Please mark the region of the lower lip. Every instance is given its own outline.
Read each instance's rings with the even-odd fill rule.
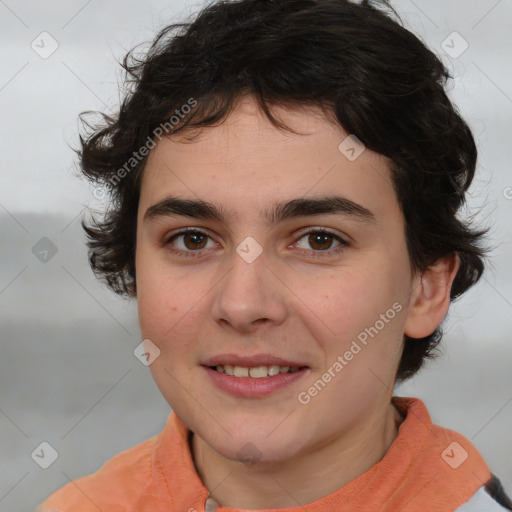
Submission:
[[[238,377],[228,375],[220,373],[208,367],[203,366],[215,385],[219,388],[237,397],[254,398],[264,397],[285,387],[301,379],[305,374],[309,372],[309,368],[304,368],[292,373],[281,373],[277,375],[260,378]]]

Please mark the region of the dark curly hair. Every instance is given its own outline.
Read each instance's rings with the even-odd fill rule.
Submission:
[[[169,25],[160,32],[148,50],[137,57],[135,48],[123,60],[127,89],[117,116],[102,115],[101,124],[94,126],[81,117],[86,129],[78,151],[82,173],[95,185],[109,187],[110,204],[102,217],[81,222],[88,236],[89,261],[96,275],[104,279],[110,288],[121,295],[136,296],[135,279],[136,222],[141,178],[148,152],[163,135],[222,123],[243,96],[251,93],[266,116],[278,129],[292,130],[271,114],[273,104],[285,107],[316,106],[335,119],[345,131],[356,136],[366,147],[389,158],[395,191],[405,218],[406,241],[413,270],[423,271],[443,256],[457,252],[461,262],[450,293],[453,301],[481,278],[486,250],[479,245],[487,229],[477,230],[457,217],[475,173],[477,150],[471,131],[448,98],[444,88],[450,76],[440,59],[403,25],[387,2],[332,0],[222,0],[208,5],[191,22]],[[405,336],[403,353],[397,375],[398,382],[415,374],[443,337],[440,327],[429,336],[417,340]]]

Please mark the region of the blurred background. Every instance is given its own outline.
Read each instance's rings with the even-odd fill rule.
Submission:
[[[47,495],[69,481],[97,470],[108,458],[160,432],[170,411],[153,382],[148,369],[133,354],[140,341],[135,303],[121,300],[96,281],[89,268],[80,221],[88,209],[102,208],[101,198],[95,198],[91,187],[73,174],[74,155],[69,146],[77,146],[78,114],[86,110],[114,111],[119,101],[118,82],[122,77],[117,61],[136,44],[151,40],[158,28],[196,13],[205,2],[181,0],[163,1],[77,0],[59,1],[0,0],[0,136],[1,152],[0,223],[1,227],[0,320],[0,512],[25,512],[33,510]],[[478,174],[470,193],[469,208],[481,223],[491,226],[491,263],[481,282],[453,305],[446,320],[441,355],[412,380],[396,389],[396,395],[421,397],[426,403],[435,422],[464,434],[476,445],[495,474],[512,494],[512,234],[510,223],[512,216],[512,68],[509,61],[512,44],[512,3],[508,0],[401,0],[392,2],[406,24],[440,55],[454,76],[449,93],[477,136],[480,154]]]

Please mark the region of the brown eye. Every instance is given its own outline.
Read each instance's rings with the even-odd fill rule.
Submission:
[[[309,234],[308,238],[308,242],[313,249],[322,250],[326,250],[330,248],[333,239],[333,235],[323,232],[315,232]]]
[[[201,231],[195,230],[187,230],[174,234],[165,241],[165,245],[170,245],[178,251],[185,252],[196,252],[207,247],[208,242],[210,239],[209,235]]]
[[[202,233],[198,232],[191,232],[183,235],[183,240],[184,244],[187,248],[191,250],[198,249],[202,249],[206,245],[206,241],[208,237]]]
[[[297,245],[301,250],[304,250],[312,256],[327,256],[336,254],[350,245],[339,236],[333,233],[320,229],[316,230],[311,230],[303,234],[298,240]],[[333,248],[333,242],[337,243]]]

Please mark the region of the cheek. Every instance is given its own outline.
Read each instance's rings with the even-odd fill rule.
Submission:
[[[198,330],[204,322],[206,313],[204,309],[206,302],[203,298],[207,292],[205,288],[205,283],[191,275],[190,270],[170,272],[165,266],[160,259],[148,257],[141,250],[137,262],[137,292],[138,312],[140,329],[143,339],[149,339],[158,346],[163,356],[170,355],[167,359],[171,362],[179,361],[181,353],[185,356],[198,338]]]
[[[373,367],[378,374],[381,369],[385,374],[392,373],[400,355],[405,317],[404,290],[396,283],[402,278],[387,265],[375,263],[345,272],[326,281],[331,292],[327,294],[316,295],[315,308],[319,312],[317,323],[326,325],[329,329],[327,337],[321,338],[326,357],[326,367],[330,367],[339,355],[345,358],[351,367]],[[315,297],[313,288],[309,297]],[[357,372],[353,376],[357,380]]]
[[[137,295],[139,322],[142,336],[152,340],[155,344],[160,345],[166,332],[177,322],[183,302],[183,296],[171,275],[166,275],[159,260],[151,251],[142,247],[137,249],[136,264]]]
[[[321,312],[321,317],[334,333],[346,339],[376,320],[380,314],[390,307],[393,302],[389,288],[390,284],[387,279],[383,268],[369,264],[354,268],[341,270],[337,275],[329,276],[324,282],[324,289],[328,289],[330,293],[319,294],[317,289],[312,288],[306,296],[314,297],[316,293],[315,305],[316,309]]]
[[[164,344],[165,340],[173,337],[173,332],[181,331],[186,322],[187,317],[191,315],[189,303],[193,298],[184,293],[177,290],[176,286],[176,282],[163,280],[149,273],[146,280],[142,275],[140,281],[144,283],[138,291],[138,311],[141,334],[146,338],[150,339],[159,346]]]

